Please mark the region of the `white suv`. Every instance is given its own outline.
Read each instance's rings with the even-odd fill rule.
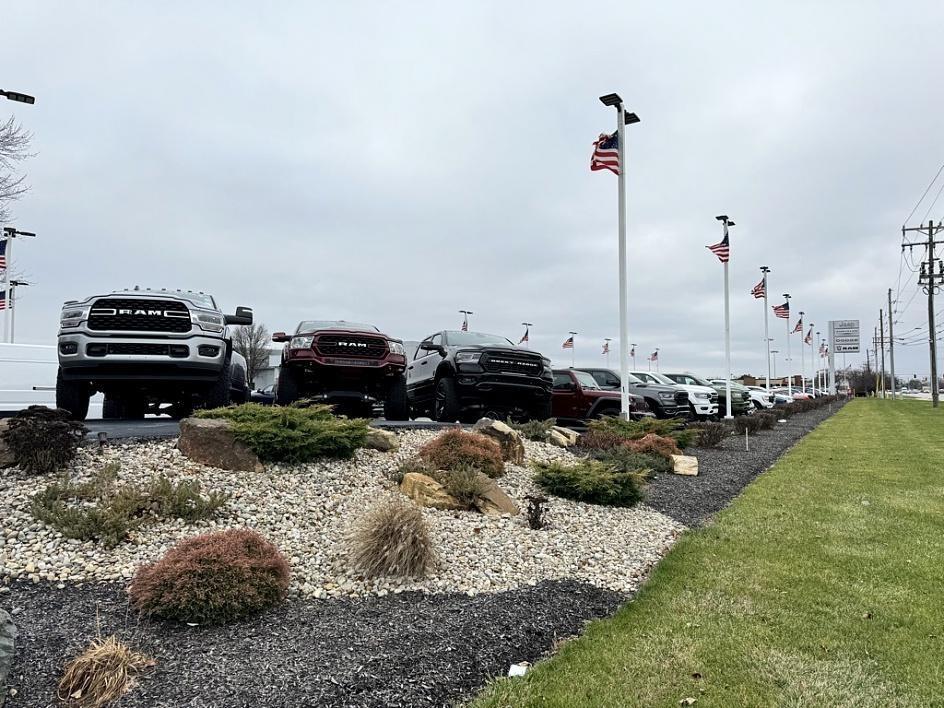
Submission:
[[[660,382],[676,386],[688,392],[690,411],[694,418],[716,416],[719,410],[717,390],[713,387],[705,384],[691,374],[681,374],[644,372],[648,375],[653,377]]]

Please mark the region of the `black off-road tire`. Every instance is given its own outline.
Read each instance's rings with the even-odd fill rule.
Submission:
[[[549,400],[539,403],[531,412],[531,420],[542,421],[547,420],[553,417],[552,410],[552,402],[549,397]]]
[[[205,407],[209,409],[228,406],[231,402],[232,386],[232,371],[229,359],[227,358],[216,381],[208,391],[205,400]]]
[[[388,390],[384,403],[384,416],[386,420],[395,421],[405,421],[410,419],[410,410],[407,391],[406,375],[400,374]]]
[[[646,402],[650,410],[656,417],[660,419],[664,419],[668,417],[663,407],[656,399],[646,398]]]
[[[280,368],[278,381],[276,385],[276,389],[275,404],[285,406],[290,405],[299,399],[299,392],[298,379],[293,367],[284,365]]]
[[[85,382],[64,380],[60,369],[57,375],[56,388],[56,406],[69,412],[73,419],[83,421],[87,418],[91,391],[89,384]]]
[[[456,422],[460,419],[461,407],[456,387],[455,381],[449,377],[443,377],[436,383],[435,395],[433,407],[433,419],[440,422]]]

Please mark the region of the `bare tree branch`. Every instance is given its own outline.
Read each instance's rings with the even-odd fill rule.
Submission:
[[[247,364],[247,372],[249,380],[253,384],[257,375],[262,369],[267,367],[269,362],[269,350],[270,336],[263,324],[256,324],[236,328],[232,334],[233,349],[245,357]]]
[[[32,156],[28,151],[32,135],[16,123],[12,116],[8,121],[0,126],[0,222],[8,221],[10,215],[8,205],[30,189],[24,182],[25,176],[13,174],[17,163]]]

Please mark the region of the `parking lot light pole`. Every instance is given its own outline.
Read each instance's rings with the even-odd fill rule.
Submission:
[[[35,104],[35,97],[25,94],[17,92],[4,90],[0,89],[0,96],[4,97],[12,101],[28,104]]]
[[[11,344],[15,342],[15,325],[16,303],[16,288],[22,286],[30,286],[29,282],[18,280],[11,280],[8,292],[8,297],[9,301],[8,306],[10,310],[10,342]]]
[[[6,250],[5,289],[6,293],[8,314],[5,318],[4,330],[4,341],[8,341],[12,343],[11,331],[13,322],[15,303],[11,295],[11,291],[14,286],[11,280],[12,266],[12,250],[14,240],[19,237],[35,237],[36,233],[18,230],[14,227],[3,227],[3,236],[6,241]]]
[[[603,105],[615,107],[617,114],[618,170],[618,215],[619,237],[619,289],[620,345],[621,417],[625,420],[629,420],[629,401],[628,378],[629,363],[628,357],[627,273],[626,250],[625,175],[626,169],[624,127],[641,121],[635,113],[626,113],[622,100],[618,94],[612,93],[599,97]]]

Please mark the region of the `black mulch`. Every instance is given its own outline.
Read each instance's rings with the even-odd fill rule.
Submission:
[[[294,601],[250,620],[218,628],[140,621],[129,611],[122,586],[106,584],[58,589],[51,585],[14,582],[0,598],[0,607],[10,611],[19,630],[14,667],[8,682],[15,693],[7,698],[7,708],[57,706],[54,688],[64,662],[78,653],[93,636],[115,633],[159,662],[118,705],[126,707],[196,707],[409,706],[449,706],[476,692],[490,677],[505,675],[511,662],[535,661],[551,650],[557,640],[580,633],[587,621],[612,614],[629,597],[574,581],[549,581],[530,588],[473,597],[457,594],[426,595],[415,593],[352,600]],[[660,475],[650,484],[647,504],[691,527],[705,522],[805,434],[836,410],[836,406],[796,416],[751,439],[751,451],[745,452],[743,438],[729,438],[717,449],[696,449],[700,470],[699,477]]]
[[[7,699],[6,708],[56,706],[55,688],[63,663],[83,649],[100,623],[102,637],[114,632],[159,662],[118,705],[122,707],[184,707],[447,706],[478,690],[490,677],[506,674],[511,663],[537,660],[552,648],[556,640],[579,634],[588,620],[611,615],[628,597],[574,581],[546,582],[531,588],[471,597],[461,594],[426,595],[414,593],[356,600],[294,601],[250,620],[221,627],[199,627],[139,620],[129,612],[123,590],[114,584],[57,589],[53,586],[16,582],[0,599],[0,605],[12,613],[19,630],[14,667],[8,682],[17,693]]]
[[[724,508],[748,484],[758,475],[767,469],[786,451],[839,408],[839,403],[794,416],[774,428],[750,437],[750,450],[746,452],[744,435],[728,438],[716,449],[696,448],[687,452],[696,456],[699,464],[699,475],[695,477],[672,475],[658,475],[648,486],[646,504],[690,527],[703,524],[714,514]]]

